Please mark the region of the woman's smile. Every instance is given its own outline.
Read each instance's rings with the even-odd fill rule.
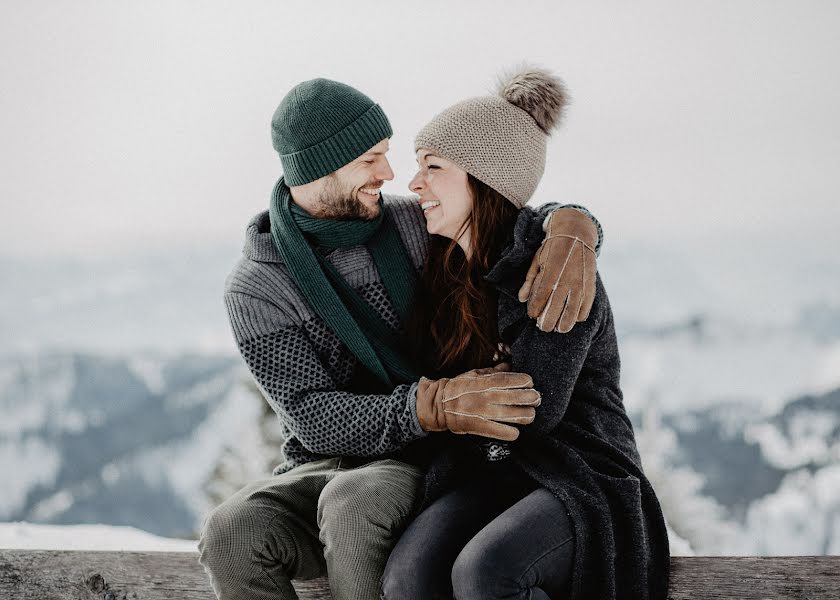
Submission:
[[[420,197],[417,198],[426,219],[428,233],[455,239],[469,256],[469,234],[462,229],[471,215],[473,201],[468,182],[467,172],[452,161],[433,153],[429,148],[419,148],[416,154],[419,169],[409,184],[409,189]],[[446,205],[444,209],[439,198],[446,198]]]
[[[428,214],[433,209],[441,204],[439,201],[429,200],[431,201],[424,201],[421,205],[422,211],[423,209],[424,214]]]

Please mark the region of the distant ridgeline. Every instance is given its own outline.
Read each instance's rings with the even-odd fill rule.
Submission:
[[[207,511],[247,481],[267,474],[278,461],[279,440],[274,416],[259,395],[239,357],[190,355],[165,358],[150,356],[111,358],[75,353],[54,353],[0,361],[0,404],[3,408],[0,442],[7,452],[4,464],[15,476],[6,476],[0,504],[0,520],[58,524],[95,523],[133,526],[166,537],[194,538]],[[762,421],[735,403],[662,415],[660,426],[673,433],[676,443],[667,459],[675,468],[688,467],[706,479],[700,492],[725,507],[726,517],[755,537],[752,553],[785,553],[785,548],[808,554],[840,553],[840,492],[840,469],[836,458],[840,452],[840,389],[827,394],[794,398],[777,415]],[[635,428],[641,429],[641,415],[632,414]],[[820,495],[818,491],[831,484],[834,491]],[[774,530],[785,539],[769,538]]]

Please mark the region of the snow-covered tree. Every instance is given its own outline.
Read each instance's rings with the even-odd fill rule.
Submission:
[[[251,377],[244,375],[242,385],[251,392],[250,397],[261,406],[258,418],[248,432],[237,440],[235,445],[226,445],[210,476],[204,486],[204,491],[208,499],[215,507],[249,482],[271,476],[272,469],[281,461],[280,449],[283,441],[277,416],[263,397],[259,389]]]
[[[675,466],[673,461],[677,448],[677,437],[675,432],[661,422],[655,400],[649,400],[642,412],[642,426],[636,430],[636,441],[646,475],[655,489],[669,529],[669,537],[672,554],[723,555],[750,554],[750,544],[745,539],[740,526],[728,519],[727,510],[714,499],[703,494],[704,479],[702,475],[685,466]]]

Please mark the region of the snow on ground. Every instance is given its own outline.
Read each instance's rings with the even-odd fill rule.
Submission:
[[[24,522],[0,523],[0,548],[9,549],[36,549],[104,551],[166,551],[189,552],[197,551],[197,541],[160,537],[132,527],[89,524],[83,525],[43,525]]]
[[[43,525],[23,522],[0,523],[0,549],[86,550],[91,551],[167,551],[190,552],[197,551],[197,542],[192,540],[173,539],[156,536],[132,527],[100,525]],[[688,544],[669,529],[671,555],[694,555]]]

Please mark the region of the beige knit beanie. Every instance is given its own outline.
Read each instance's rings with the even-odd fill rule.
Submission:
[[[458,103],[442,111],[420,130],[415,139],[415,149],[426,148],[451,161],[504,196],[520,209],[532,196],[544,172],[547,140],[551,130],[559,124],[564,108],[568,102],[568,94],[562,80],[545,70],[534,67],[524,67],[513,74],[500,77],[496,95],[471,98]]]

